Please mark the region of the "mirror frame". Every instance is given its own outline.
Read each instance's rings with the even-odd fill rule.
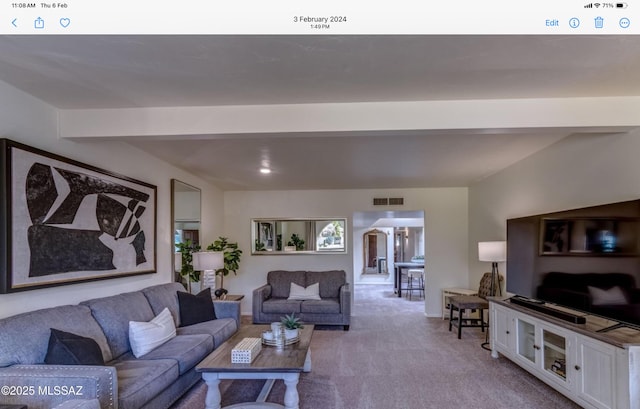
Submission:
[[[388,241],[387,243],[388,235],[386,232],[377,229],[373,229],[363,233],[362,241],[363,255],[363,269],[362,274],[366,274],[367,264],[367,249],[368,249],[366,237],[370,235],[383,236],[384,238],[384,244],[385,252],[384,257],[386,261],[388,255]],[[387,260],[384,271],[381,271],[381,274],[388,274],[388,260]]]
[[[171,242],[172,265],[173,277],[172,275],[174,281],[181,282],[181,277],[176,270],[176,262],[177,264],[175,247],[176,213],[176,187],[177,183],[187,186],[195,191],[198,191],[200,194],[198,206],[199,206],[199,218],[198,222],[200,223],[199,232],[200,236],[202,232],[202,190],[199,188],[184,182],[177,179],[171,179],[171,190],[170,188],[171,196]]]
[[[301,255],[338,254],[348,254],[348,219],[344,217],[321,217],[317,218],[261,218],[251,219],[251,255]],[[344,226],[344,230],[342,236],[344,246],[338,249],[318,250],[300,250],[290,249],[284,250],[286,246],[282,246],[283,250],[256,250],[256,241],[258,237],[259,224],[271,225],[274,237],[274,241],[277,234],[276,227],[278,222],[320,222],[323,221],[340,221]]]

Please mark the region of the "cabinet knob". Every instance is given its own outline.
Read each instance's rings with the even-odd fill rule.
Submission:
[[[534,349],[539,350],[540,350],[540,347],[534,344],[533,347]]]
[[[576,371],[579,371],[580,370],[580,366],[579,365],[575,365],[575,367],[574,367]]]
[[[510,334],[510,332],[508,331],[506,331],[506,334]]]

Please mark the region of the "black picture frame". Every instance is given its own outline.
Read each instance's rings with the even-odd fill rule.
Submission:
[[[8,293],[96,280],[108,279],[156,272],[157,248],[157,186],[6,139],[0,139],[0,188],[3,194],[0,200],[0,293]]]

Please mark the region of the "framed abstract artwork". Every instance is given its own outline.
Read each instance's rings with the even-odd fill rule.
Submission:
[[[156,272],[156,186],[56,155],[6,139],[0,139],[0,180],[2,195],[0,202],[0,293],[6,293],[80,282]]]

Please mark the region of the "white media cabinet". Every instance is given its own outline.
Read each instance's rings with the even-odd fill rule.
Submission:
[[[624,327],[604,332],[598,332],[618,322],[550,304],[544,306],[561,312],[582,317],[587,321],[582,324],[575,324],[529,308],[512,303],[507,299],[491,298],[490,303],[491,341],[492,357],[497,358],[502,354],[550,386],[585,408],[612,409],[640,409],[640,330]]]

